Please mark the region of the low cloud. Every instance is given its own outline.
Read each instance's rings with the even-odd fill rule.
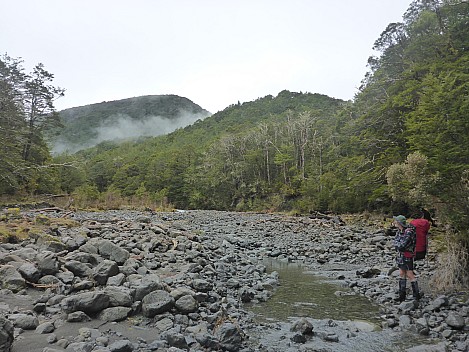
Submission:
[[[104,141],[123,141],[140,137],[152,137],[170,133],[179,128],[185,127],[200,119],[206,118],[207,114],[200,113],[196,114],[185,112],[181,112],[177,118],[171,120],[160,116],[147,116],[142,119],[136,119],[124,114],[118,114],[110,116],[102,125],[95,129],[95,131],[91,134],[96,136],[80,145],[71,143],[59,138],[54,144],[52,148],[52,153],[56,155],[65,152],[70,153],[74,153],[80,150],[92,147]]]

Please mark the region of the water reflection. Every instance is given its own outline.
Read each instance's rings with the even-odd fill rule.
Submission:
[[[280,284],[272,298],[265,302],[256,304],[249,307],[258,317],[267,320],[286,321],[292,317],[308,317],[314,319],[357,320],[379,323],[379,307],[371,302],[367,298],[360,295],[355,295],[347,288],[328,282],[323,278],[308,273],[305,268],[293,263],[286,263],[276,260],[270,260],[264,264],[269,272],[275,271],[279,272]]]

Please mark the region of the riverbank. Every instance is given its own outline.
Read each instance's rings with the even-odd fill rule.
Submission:
[[[268,301],[282,283],[276,271],[268,272],[262,260],[270,258],[285,262],[297,263],[358,295],[362,295],[380,306],[380,326],[387,335],[405,333],[415,337],[414,342],[401,348],[423,348],[427,351],[468,350],[468,304],[455,295],[433,297],[427,284],[435,265],[431,256],[418,269],[422,286],[426,294],[420,302],[406,301],[398,305],[394,303],[397,273],[394,267],[394,252],[389,244],[392,239],[381,230],[370,232],[366,229],[347,226],[337,218],[296,217],[274,214],[240,213],[209,211],[184,211],[168,213],[135,212],[129,211],[46,213],[26,211],[20,215],[33,223],[38,216],[49,218],[66,218],[78,222],[76,227],[53,225],[21,242],[0,245],[0,273],[2,284],[0,312],[8,320],[3,320],[4,331],[8,332],[0,343],[7,346],[13,334],[12,351],[133,351],[200,350],[259,351],[314,350],[315,346],[321,345],[321,351],[348,350],[349,342],[371,332],[368,326],[353,323],[304,317],[290,322],[259,323],[246,307]]]

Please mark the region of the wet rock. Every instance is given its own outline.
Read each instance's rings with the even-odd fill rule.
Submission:
[[[14,330],[13,325],[11,321],[1,316],[0,317],[0,351],[2,351],[9,352],[11,348],[14,338]]]

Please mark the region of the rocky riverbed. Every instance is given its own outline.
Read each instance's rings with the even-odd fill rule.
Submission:
[[[0,244],[0,351],[88,351],[117,352],[136,351],[355,351],[363,339],[381,341],[376,345],[370,343],[360,350],[415,351],[469,351],[469,302],[458,295],[432,295],[427,283],[435,265],[431,258],[418,266],[421,285],[426,294],[418,303],[410,299],[400,304],[394,302],[397,277],[391,240],[382,230],[374,231],[347,226],[338,218],[295,217],[275,214],[242,213],[207,211],[181,211],[169,213],[122,211],[90,212],[53,212],[21,211],[22,217],[32,222],[39,217],[72,218],[80,225],[73,227],[52,225],[18,243]],[[283,262],[300,263],[306,270],[322,276],[342,289],[336,295],[362,295],[380,307],[378,327],[364,322],[310,317],[293,317],[288,321],[261,322],[250,309],[270,300],[282,283],[277,272],[267,270],[265,261],[268,257]]]

